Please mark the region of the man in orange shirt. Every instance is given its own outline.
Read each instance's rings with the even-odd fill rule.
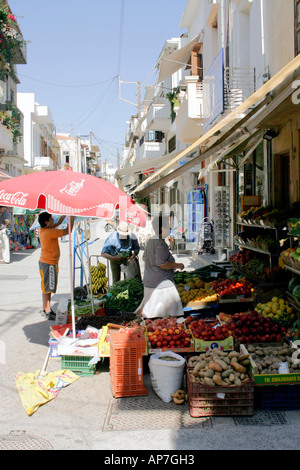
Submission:
[[[60,256],[60,250],[58,240],[61,237],[69,233],[68,228],[64,229],[56,229],[64,220],[65,216],[62,216],[55,225],[52,215],[46,212],[40,213],[38,218],[40,226],[39,235],[41,246],[41,253],[39,262],[39,266],[41,278],[41,283],[43,303],[43,315],[47,317],[50,320],[55,320],[56,315],[51,308],[51,295],[56,292],[58,280],[58,268]],[[73,229],[74,221],[74,217],[70,217],[71,226],[71,230]]]

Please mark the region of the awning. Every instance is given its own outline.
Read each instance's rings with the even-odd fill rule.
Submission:
[[[144,197],[152,192],[159,187],[157,181],[149,187],[150,183],[163,173],[170,169],[172,165],[180,159],[207,144],[213,137],[217,135],[218,139],[207,151],[168,175],[161,178],[160,188],[166,182],[174,179],[182,174],[188,169],[209,157],[213,155],[218,151],[227,150],[222,147],[222,143],[225,145],[227,137],[236,133],[229,145],[231,145],[238,139],[237,135],[240,134],[240,138],[246,133],[257,128],[262,120],[268,112],[269,107],[274,109],[274,105],[269,94],[272,92],[295,72],[300,66],[300,54],[299,54],[248,98],[230,113],[214,125],[205,133],[192,144],[140,184],[136,189],[135,193],[137,197]],[[286,97],[295,91],[290,85],[280,94]],[[250,126],[248,121],[255,113],[256,115]],[[244,130],[242,126],[247,122]],[[265,108],[262,112],[262,108]]]
[[[4,171],[0,170],[0,182],[3,181],[8,180],[6,179],[10,179],[13,177]]]
[[[157,84],[163,81],[171,75],[175,73],[179,70],[184,66],[188,65],[188,61],[194,46],[199,41],[200,35],[199,33],[194,39],[179,49],[170,54],[165,54],[160,58],[159,75],[157,80]]]
[[[248,150],[239,167],[245,162],[254,151],[258,145],[262,142],[263,136],[261,131],[254,131],[250,136],[246,136],[234,144],[225,152],[218,156],[210,163],[204,168],[200,170],[199,174],[199,178],[202,178],[206,176],[208,172],[213,171],[217,164],[223,163],[233,156],[243,151],[247,147],[245,146],[251,145],[250,149]],[[232,169],[237,169],[237,167],[235,168]]]
[[[117,179],[125,176],[137,174],[144,174],[148,171],[145,170],[152,170],[158,169],[164,165],[176,156],[180,152],[172,152],[172,154],[168,154],[161,157],[155,158],[147,158],[136,161],[133,165],[121,168],[116,171],[115,176]]]

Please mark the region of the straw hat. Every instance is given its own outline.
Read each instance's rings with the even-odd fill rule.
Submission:
[[[128,223],[121,221],[118,226],[117,229],[117,231],[121,237],[126,237],[130,235],[131,233],[131,231],[128,225]]]

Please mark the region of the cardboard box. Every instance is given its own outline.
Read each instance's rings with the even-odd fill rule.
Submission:
[[[193,337],[194,343],[194,351],[197,352],[204,352],[211,351],[214,349],[218,349],[224,351],[230,351],[234,350],[234,340],[232,336],[229,336],[229,337],[223,340],[219,341],[213,340],[215,341],[204,341]]]
[[[245,354],[249,354],[250,360],[250,372],[254,379],[255,385],[260,386],[279,385],[296,384],[300,384],[300,371],[293,371],[289,373],[279,374],[254,374],[254,368],[256,367],[255,360],[251,356],[247,349],[246,345],[241,344],[240,351]],[[275,343],[267,343],[263,346],[271,346]],[[255,346],[259,346],[258,342]],[[276,343],[277,347],[280,343]]]

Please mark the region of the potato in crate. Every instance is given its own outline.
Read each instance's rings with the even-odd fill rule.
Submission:
[[[249,374],[248,369],[250,362],[247,355],[242,355],[235,351],[228,352],[217,350],[213,350],[197,356],[191,356],[186,358],[187,372],[187,380],[188,402],[191,417],[216,416],[251,416],[254,412],[254,380]]]

